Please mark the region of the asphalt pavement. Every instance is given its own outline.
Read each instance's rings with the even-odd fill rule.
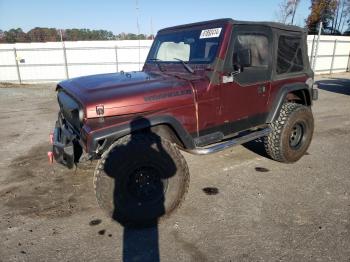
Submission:
[[[174,214],[154,228],[142,229],[126,229],[107,218],[97,205],[93,191],[91,170],[68,170],[58,165],[49,165],[46,153],[49,149],[48,136],[57,117],[57,106],[53,84],[41,85],[0,85],[0,174],[0,261],[226,261],[350,261],[350,73],[318,78],[320,88],[318,101],[314,103],[315,131],[313,141],[306,155],[295,164],[283,164],[268,159],[264,154],[261,143],[257,141],[206,156],[195,156],[184,153],[190,169],[191,179],[189,191],[183,204]]]

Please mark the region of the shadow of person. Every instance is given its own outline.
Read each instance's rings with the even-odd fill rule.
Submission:
[[[159,262],[160,260],[159,250],[158,231],[158,226],[156,225],[151,227],[140,229],[142,228],[131,228],[125,227],[123,234],[123,262],[136,261],[146,261]]]
[[[138,117],[131,121],[130,126],[131,130],[131,134],[119,140],[117,145],[110,151],[104,165],[104,170],[107,175],[114,179],[114,185],[113,202],[114,206],[112,218],[124,226],[123,239],[123,261],[159,261],[158,224],[158,219],[167,212],[165,192],[172,193],[167,181],[176,174],[177,168],[172,158],[164,147],[168,142],[165,141],[151,130],[149,120],[142,117]]]

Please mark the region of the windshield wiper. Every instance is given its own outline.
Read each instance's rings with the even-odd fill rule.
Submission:
[[[172,58],[174,59],[181,62],[187,71],[193,74],[194,72],[193,68],[192,68],[184,61],[178,58]]]
[[[155,62],[161,72],[164,72],[165,71],[161,66],[159,63],[160,61],[164,61],[163,60],[156,58],[151,58],[147,60],[149,60]]]

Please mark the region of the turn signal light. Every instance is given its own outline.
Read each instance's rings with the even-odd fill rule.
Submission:
[[[50,165],[51,164],[53,163],[53,153],[54,152],[51,151],[47,152],[47,153]]]
[[[52,132],[49,134],[49,140],[51,144],[52,146],[54,142],[54,136]]]

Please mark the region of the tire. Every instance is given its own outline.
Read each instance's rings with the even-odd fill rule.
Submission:
[[[88,160],[84,162],[80,162],[76,164],[77,169],[84,172],[89,171],[91,171],[91,174],[94,169],[95,169],[96,165],[96,161],[92,161]]]
[[[189,184],[189,172],[187,164],[185,160],[175,145],[153,133],[139,133],[126,136],[120,139],[113,144],[108,151],[103,154],[96,167],[94,175],[94,188],[98,204],[109,216],[120,223],[125,226],[144,226],[153,225],[158,222],[159,218],[168,216],[171,213],[179,206],[188,190]]]
[[[270,124],[272,131],[269,135],[264,138],[264,143],[267,154],[273,159],[280,162],[291,163],[298,161],[306,152],[311,142],[314,129],[314,122],[313,115],[310,108],[300,104],[292,103],[284,103],[277,120]]]

